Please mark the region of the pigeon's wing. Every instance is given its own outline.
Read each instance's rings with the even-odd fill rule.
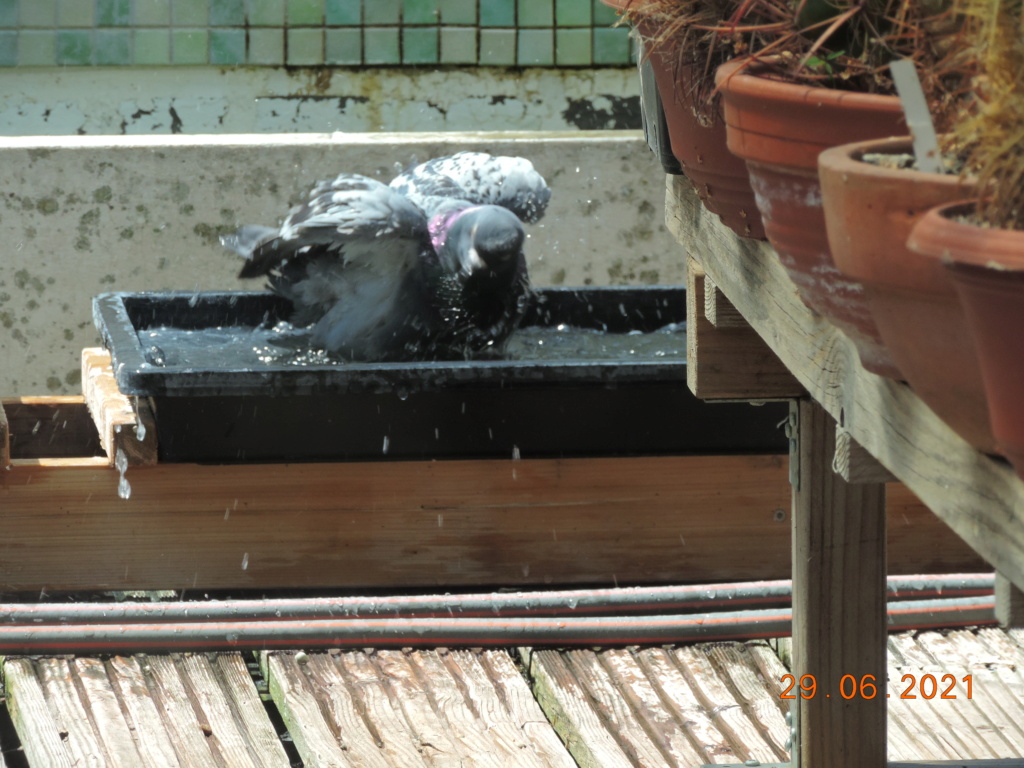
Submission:
[[[431,199],[456,198],[480,205],[499,205],[511,210],[524,222],[532,223],[541,219],[546,210],[551,193],[544,179],[529,160],[519,157],[495,156],[485,153],[468,151],[431,160],[407,170],[391,181],[391,187],[427,208],[431,208]]]
[[[343,265],[360,264],[372,270],[387,273],[403,270],[414,259],[428,237],[426,216],[414,202],[378,181],[354,174],[342,174],[332,181],[319,183],[312,191],[308,201],[292,210],[278,231],[263,227],[244,227],[222,239],[222,244],[246,258],[240,277],[255,277],[285,267],[295,260],[306,260],[313,256],[334,255]]]

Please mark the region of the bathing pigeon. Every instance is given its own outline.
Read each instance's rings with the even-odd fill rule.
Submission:
[[[247,259],[239,277],[269,276],[270,287],[295,305],[294,324],[313,325],[312,343],[347,359],[380,361],[467,357],[501,350],[509,334],[518,326],[530,293],[523,246],[525,235],[521,220],[534,222],[542,216],[551,192],[527,159],[493,157],[483,153],[461,153],[425,163],[402,174],[389,186],[363,176],[347,173],[313,187],[308,202],[292,210],[280,229],[250,225],[220,239],[224,245]]]

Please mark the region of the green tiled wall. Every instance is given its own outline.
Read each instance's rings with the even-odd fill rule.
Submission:
[[[33,66],[65,66],[198,65],[315,66],[462,65],[554,67],[625,66],[632,62],[633,52],[626,27],[614,27],[615,13],[597,0],[0,0],[0,67]]]

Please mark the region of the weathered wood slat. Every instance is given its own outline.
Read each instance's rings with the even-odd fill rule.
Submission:
[[[260,768],[253,751],[237,725],[235,715],[208,658],[204,655],[195,654],[182,657],[178,665],[193,705],[201,710],[204,724],[209,730],[203,729],[210,746],[230,768]]]
[[[372,664],[365,653],[353,651],[332,655],[334,663],[359,699],[369,721],[373,722],[383,742],[383,748],[396,768],[403,766],[428,766],[432,764],[425,753],[426,749],[415,740],[399,704],[392,699],[379,669]]]
[[[72,676],[76,677],[82,698],[88,709],[88,716],[108,758],[108,764],[115,768],[135,768],[143,763],[119,701],[102,662],[92,658],[78,658],[70,662]]]
[[[939,693],[934,699],[936,709],[941,715],[949,708],[956,708],[970,726],[992,751],[995,757],[1008,758],[1024,755],[1024,734],[1018,725],[1019,717],[1015,720],[1006,716],[999,702],[1003,686],[988,686],[989,675],[979,674],[989,670],[979,669],[962,655],[961,646],[952,639],[937,632],[923,632],[916,637],[917,644],[926,650],[941,668],[941,674],[936,674],[935,678]],[[972,686],[978,685],[978,694],[966,699],[966,687],[962,680],[967,674],[978,675]],[[942,679],[947,675],[953,675],[955,681],[952,695],[956,696],[955,700],[941,698],[942,692],[950,685],[950,681]],[[918,680],[917,695],[922,696],[931,690],[921,692],[922,683]]]
[[[687,385],[695,395],[703,399],[730,399],[753,400],[800,397],[804,390],[756,332],[745,323],[741,327],[734,324],[716,328],[704,313],[705,307],[704,272],[690,259],[687,280]]]
[[[321,715],[328,724],[329,730],[337,735],[341,748],[358,764],[367,768],[389,768],[395,764],[383,750],[384,738],[363,717],[355,698],[338,669],[327,654],[313,654],[303,663],[298,665],[298,672],[305,674],[311,686],[306,695],[312,695],[320,705]],[[420,764],[418,758],[412,765]]]
[[[728,736],[733,747],[743,760],[756,760],[763,763],[784,760],[786,754],[776,751],[763,735],[757,725],[748,718],[742,707],[706,657],[700,645],[673,649],[673,656],[705,709],[712,713],[712,718],[718,729]]]
[[[636,764],[620,743],[618,737],[610,731],[600,713],[595,708],[589,695],[576,678],[559,652],[547,650],[520,649],[521,657],[531,679],[532,689],[538,702],[580,768],[628,768]]]
[[[372,661],[386,679],[398,700],[415,739],[419,742],[432,765],[442,768],[454,768],[468,763],[473,756],[454,739],[443,718],[436,712],[420,679],[405,652],[396,650],[376,650],[372,657]]]
[[[473,756],[474,764],[482,766],[528,765],[529,757],[524,757],[521,761],[516,748],[502,739],[501,734],[490,730],[481,720],[471,699],[466,698],[451,670],[441,659],[448,651],[425,651],[413,650],[405,655],[429,697],[431,705],[453,739],[464,753]]]
[[[915,711],[929,728],[938,732],[938,737],[954,751],[953,759],[965,759],[972,758],[991,759],[997,756],[986,740],[974,732],[961,706],[948,706],[951,702],[919,697],[906,700],[909,707]],[[901,667],[899,677],[910,674],[918,683],[924,674],[941,675],[943,670],[911,636],[905,634],[892,637],[891,642],[907,662],[906,667]],[[902,693],[908,683],[894,681],[894,693],[902,700]]]
[[[216,654],[211,662],[221,689],[231,710],[235,723],[250,749],[250,753],[259,768],[281,768],[289,765],[289,759],[279,738],[263,707],[242,655],[236,653]]]
[[[294,653],[276,652],[266,655],[266,675],[270,693],[304,763],[309,768],[347,767],[356,765],[342,749],[339,737],[323,714],[315,695],[299,665],[295,662]]]
[[[1019,511],[1024,508],[1024,484],[1008,465],[977,452],[949,428],[904,385],[863,371],[853,345],[844,335],[803,305],[775,254],[768,245],[738,238],[703,208],[686,183],[669,176],[666,211],[667,226],[802,385],[870,453],[903,482],[977,552],[1019,587],[1024,586],[1024,524]]]
[[[745,645],[738,643],[714,643],[706,646],[708,656],[719,671],[720,676],[729,682],[752,721],[756,723],[777,754],[786,755],[788,751],[789,730],[780,706],[781,701],[771,693],[772,685],[764,680]]]
[[[112,685],[117,689],[119,697],[125,709],[130,728],[137,737],[136,743],[142,762],[148,768],[177,768],[181,766],[159,711],[140,668],[137,657],[112,657],[108,663],[109,675]]]
[[[701,752],[705,763],[718,764],[734,764],[742,761],[727,736],[722,733],[713,721],[711,713],[700,705],[696,694],[667,650],[663,648],[643,648],[636,653],[638,661],[650,679],[656,682],[668,710],[672,713],[692,742]]]
[[[184,765],[218,765],[206,736],[210,731],[209,723],[194,708],[173,657],[164,656],[150,656],[140,663],[142,672],[166,727],[180,761]]]
[[[531,694],[530,688],[525,684],[521,673],[507,652],[486,649],[474,656],[493,686],[496,693],[506,708],[513,723],[520,724],[524,736],[541,759],[542,764],[551,768],[576,768],[576,764],[560,739],[555,727],[547,719],[541,707]]]
[[[509,755],[515,756],[522,765],[539,765],[543,764],[531,749],[520,728],[514,726],[507,709],[502,703],[492,681],[478,658],[479,651],[441,649],[433,658],[438,667],[433,668],[436,675],[450,675],[453,680],[457,680],[460,689],[471,706],[480,728],[494,734],[496,740]]]
[[[704,762],[704,754],[691,743],[686,732],[680,728],[671,711],[665,704],[659,690],[631,651],[624,649],[610,649],[598,653],[596,658],[629,705],[630,711],[667,759],[670,765],[697,765]]]
[[[108,766],[109,762],[102,743],[95,729],[89,721],[89,716],[74,685],[69,661],[62,659],[44,658],[36,662],[35,672],[37,679],[36,683],[41,689],[48,703],[54,729],[65,743],[68,755],[74,764]]]
[[[0,526],[0,587],[6,591],[260,587],[502,585],[558,583],[676,583],[789,577],[790,572],[789,485],[785,458],[776,456],[687,456],[517,461],[515,478],[509,461],[477,461],[225,466],[169,465],[128,469],[131,498],[118,498],[118,473],[92,460],[80,467],[55,459],[18,463],[0,475]],[[891,522],[890,573],[983,570],[987,564],[898,484],[888,505]]]
[[[604,651],[597,653],[590,650],[566,650],[562,655],[569,669],[590,699],[595,709],[599,712],[606,727],[614,733],[616,739],[635,764],[650,766],[668,766],[670,758],[663,750],[666,745],[665,739],[652,737],[633,713],[631,697],[625,696],[600,663],[599,657]]]
[[[4,675],[8,709],[21,741],[24,752],[31,765],[65,768],[86,764],[70,753],[65,741],[71,734],[62,726],[54,727],[54,721],[58,715],[52,711],[38,682],[32,661],[28,659],[7,659],[4,663]]]
[[[129,466],[153,465],[157,462],[156,428],[153,416],[144,400],[138,400],[135,404],[119,390],[111,368],[111,356],[107,350],[100,348],[84,348],[81,360],[83,393],[99,433],[100,442],[113,466],[120,451]]]

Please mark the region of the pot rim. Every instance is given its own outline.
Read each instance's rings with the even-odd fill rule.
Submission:
[[[971,212],[977,202],[969,199],[946,204],[929,209],[919,220],[912,230],[906,245],[915,252],[940,259],[946,266],[954,269],[965,268],[975,271],[979,268],[1009,276],[1024,276],[1024,231],[985,227],[952,218]]]
[[[967,193],[977,180],[972,176],[964,177],[957,173],[942,174],[930,173],[910,168],[898,169],[877,165],[863,161],[863,155],[872,152],[886,153],[901,148],[913,151],[912,136],[906,135],[852,142],[823,149],[818,158],[819,170],[842,172],[854,171],[858,176],[885,178],[897,177],[907,182],[926,181],[932,184],[938,183],[953,186],[963,186]]]
[[[736,96],[755,97],[766,97],[777,101],[810,104],[816,106],[845,106],[853,109],[870,107],[902,114],[902,108],[898,96],[887,94],[878,94],[844,90],[822,86],[810,85],[759,75],[758,61],[769,60],[776,57],[758,57],[744,56],[726,62],[718,67],[715,74],[716,88],[721,91],[728,91]]]

